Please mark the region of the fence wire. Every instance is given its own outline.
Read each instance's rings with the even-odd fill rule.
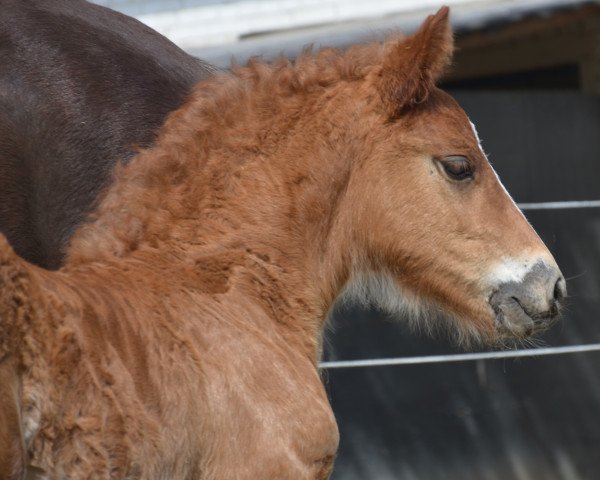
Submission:
[[[585,353],[600,351],[600,343],[593,344],[516,350],[483,352],[459,354],[420,356],[388,358],[355,360],[329,361],[320,362],[319,367],[323,369],[357,368],[414,365],[473,361],[482,360],[492,360],[527,357],[538,357],[554,355]]]

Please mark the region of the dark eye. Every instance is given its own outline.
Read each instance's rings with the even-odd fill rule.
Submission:
[[[466,157],[460,156],[448,156],[440,160],[446,174],[452,179],[461,181],[472,178],[473,172],[471,165]]]

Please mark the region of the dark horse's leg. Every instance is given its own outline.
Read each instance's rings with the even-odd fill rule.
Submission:
[[[36,232],[31,209],[34,205],[32,184],[28,169],[24,167],[22,157],[12,131],[0,122],[0,232],[4,233],[19,255],[36,264],[48,264],[44,249]],[[0,110],[0,117],[5,115]]]

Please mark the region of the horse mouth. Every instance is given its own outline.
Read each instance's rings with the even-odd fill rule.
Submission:
[[[501,337],[508,338],[526,338],[535,334],[546,330],[556,323],[560,317],[560,308],[558,303],[553,304],[549,310],[535,313],[531,312],[515,297],[511,297],[500,302],[489,301],[494,311],[496,328],[497,332]]]

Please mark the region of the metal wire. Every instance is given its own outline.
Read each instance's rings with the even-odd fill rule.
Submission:
[[[482,360],[492,360],[512,358],[531,357],[536,357],[567,354],[586,353],[600,351],[600,343],[580,345],[517,350],[455,354],[389,358],[356,360],[334,361],[329,361],[321,362],[319,366],[324,369],[357,368],[391,366],[411,365],[440,363],[459,362]]]
[[[550,202],[528,203],[519,203],[518,205],[520,209],[525,210],[542,210],[565,209],[592,208],[600,208],[600,200],[586,200],[584,201],[562,201]]]

